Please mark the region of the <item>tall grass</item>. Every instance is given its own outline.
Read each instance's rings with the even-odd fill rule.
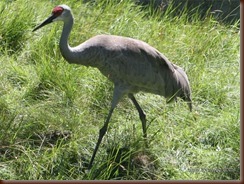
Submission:
[[[186,104],[182,102],[167,104],[162,97],[150,94],[140,93],[136,95],[139,102],[147,115],[148,125],[149,149],[144,148],[141,125],[137,112],[129,101],[125,99],[118,105],[111,119],[109,130],[102,143],[90,173],[85,170],[97,140],[98,132],[109,110],[113,86],[97,69],[68,64],[61,56],[58,45],[62,24],[58,23],[51,24],[34,33],[30,32],[34,26],[49,16],[53,7],[64,2],[60,1],[38,1],[21,0],[17,1],[0,1],[0,15],[3,20],[0,25],[0,179],[30,179],[34,180],[45,179],[49,180],[116,179],[197,180],[240,180],[240,93],[239,50],[240,44],[238,23],[231,25],[221,24],[211,17],[200,20],[197,13],[190,19],[183,13],[179,16],[172,16],[170,10],[162,16],[146,8],[142,9],[127,1],[111,1],[103,0],[87,2],[77,1],[65,1],[73,10],[75,18],[75,24],[70,37],[70,45],[76,45],[97,34],[113,34],[133,37],[147,42],[162,52],[174,63],[184,68],[188,75],[192,89],[194,106],[192,114],[188,110]]]

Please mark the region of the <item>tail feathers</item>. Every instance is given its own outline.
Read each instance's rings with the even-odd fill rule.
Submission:
[[[176,84],[175,89],[177,89],[176,93],[169,99],[174,98],[177,96],[178,96],[183,99],[183,100],[187,102],[188,106],[190,111],[192,111],[192,107],[191,92],[190,84],[187,76],[184,70],[180,67],[174,64],[172,64],[175,70],[175,79],[177,82],[177,86]]]

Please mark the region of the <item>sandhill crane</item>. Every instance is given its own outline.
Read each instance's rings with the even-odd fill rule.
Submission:
[[[109,121],[116,106],[122,97],[126,95],[129,97],[139,113],[139,117],[142,123],[143,134],[144,140],[147,137],[146,116],[134,96],[134,94],[140,91],[156,94],[163,96],[170,101],[179,97],[186,101],[191,111],[192,109],[191,92],[187,76],[183,69],[170,62],[163,54],[145,42],[139,40],[126,37],[111,35],[98,35],[91,38],[76,47],[69,47],[68,40],[74,21],[71,9],[66,5],[60,5],[53,8],[50,18],[49,17],[38,26],[33,29],[34,31],[50,23],[57,21],[62,21],[64,23],[59,45],[62,56],[70,63],[78,64],[87,66],[96,67],[105,76],[114,83],[114,87],[113,96],[110,109],[107,117],[102,128],[99,130],[99,136],[88,167],[89,169],[91,168],[96,154],[100,144],[107,130]]]

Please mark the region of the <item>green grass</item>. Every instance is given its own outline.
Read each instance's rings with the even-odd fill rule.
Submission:
[[[240,180],[240,55],[239,51],[240,43],[238,22],[233,25],[224,25],[210,17],[200,21],[197,14],[189,20],[185,13],[177,17],[171,16],[170,11],[162,16],[148,8],[142,9],[127,1],[109,1],[103,0],[86,3],[79,1],[65,1],[73,10],[75,18],[75,24],[70,37],[70,45],[76,45],[95,35],[103,33],[127,36],[143,40],[156,48],[166,55],[172,62],[184,68],[188,75],[191,84],[194,106],[191,114],[184,102],[166,104],[165,99],[159,96],[145,93],[138,93],[136,97],[147,115],[148,125],[149,149],[145,149],[143,145],[141,124],[136,110],[128,99],[124,99],[118,106],[113,114],[107,134],[104,138],[97,155],[93,167],[89,173],[85,170],[96,143],[99,130],[102,126],[109,109],[113,86],[97,69],[68,64],[61,56],[58,45],[62,24],[54,23],[35,32],[31,32],[36,25],[49,16],[53,7],[62,2],[20,0],[18,1],[0,1],[0,15],[3,20],[0,24],[0,173],[0,179],[33,180],[45,179],[50,180],[63,180],[118,179],[133,180],[137,179],[176,180]]]

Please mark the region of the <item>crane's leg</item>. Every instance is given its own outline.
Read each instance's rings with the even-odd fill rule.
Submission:
[[[114,108],[111,108],[108,115],[103,127],[100,129],[99,134],[98,140],[96,144],[95,148],[93,152],[93,154],[90,161],[88,168],[89,169],[91,168],[97,152],[100,144],[107,130],[109,121],[113,112]]]
[[[133,94],[129,93],[131,94],[128,94],[128,96],[132,101],[136,108],[139,114],[140,119],[142,123],[143,135],[144,140],[145,142],[145,146],[148,147],[147,138],[147,133],[146,120],[146,116],[142,109],[136,100]]]
[[[187,102],[190,112],[192,112],[192,101],[188,101],[190,102]]]
[[[115,86],[113,97],[113,98],[110,110],[105,122],[102,128],[100,129],[99,134],[98,140],[96,144],[95,148],[93,152],[93,154],[90,161],[88,168],[89,169],[91,168],[97,152],[101,142],[106,132],[107,132],[108,124],[112,115],[113,111],[118,103],[120,99],[123,95],[122,91],[121,91]]]

